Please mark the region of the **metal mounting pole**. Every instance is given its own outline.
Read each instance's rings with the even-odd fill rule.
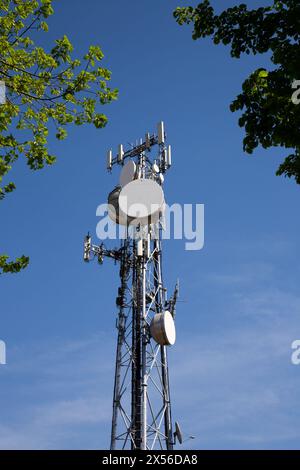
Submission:
[[[123,244],[123,251],[121,259],[120,270],[121,282],[120,295],[118,298],[120,299],[119,312],[117,320],[118,335],[117,344],[114,387],[113,398],[113,414],[112,419],[111,442],[110,449],[114,450],[116,446],[116,437],[118,413],[120,405],[120,383],[121,377],[122,355],[122,348],[124,341],[124,337],[126,330],[126,325],[127,317],[125,311],[125,293],[127,286],[127,280],[126,280],[128,268],[127,263],[129,243],[127,238]]]
[[[147,449],[147,379],[147,353],[147,329],[146,306],[146,273],[145,256],[145,252],[143,249],[142,270],[142,388],[142,400],[143,406],[142,415],[142,449],[145,450]]]
[[[166,446],[168,450],[173,450],[173,435],[172,431],[171,408],[170,395],[168,370],[167,353],[165,346],[161,346],[161,364],[162,372],[163,394],[163,402],[165,409],[164,419],[165,431],[165,438]],[[166,301],[165,297],[165,293],[163,290],[162,269],[161,266],[161,230],[159,230],[159,238],[154,241],[155,253],[154,257],[154,261],[155,269],[157,274],[156,278],[157,294],[157,304],[164,306]]]

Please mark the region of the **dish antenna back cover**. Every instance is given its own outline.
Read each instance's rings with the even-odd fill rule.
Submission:
[[[117,186],[114,190],[109,193],[108,198],[108,214],[111,219],[114,222],[121,225],[129,225],[132,221],[133,219],[129,217],[125,214],[122,211],[119,206],[119,195],[121,191],[121,187]]]
[[[134,179],[136,171],[136,164],[132,161],[130,161],[126,163],[122,169],[120,176],[120,183],[121,187],[123,187]]]
[[[174,321],[172,315],[168,310],[164,312],[155,314],[151,322],[150,327],[150,331],[151,335],[158,344],[165,346],[175,345],[176,333]]]

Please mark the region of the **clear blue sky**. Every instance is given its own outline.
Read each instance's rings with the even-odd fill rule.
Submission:
[[[68,140],[62,143],[51,139],[50,146],[59,159],[54,167],[33,173],[21,161],[13,171],[18,189],[1,203],[0,250],[15,256],[28,253],[31,259],[30,268],[17,275],[0,276],[1,314],[0,337],[7,345],[7,366],[0,366],[0,448],[72,449],[108,448],[109,440],[116,335],[115,324],[115,297],[118,284],[118,270],[108,260],[101,268],[96,263],[87,265],[82,262],[82,239],[89,229],[95,238],[96,206],[103,202],[117,180],[117,172],[110,176],[105,172],[105,155],[108,148],[134,141],[148,131],[154,131],[157,121],[164,119],[169,141],[172,145],[174,165],[168,174],[165,187],[168,203],[205,203],[205,248],[198,252],[186,252],[182,241],[165,241],[164,272],[166,284],[171,290],[178,276],[182,282],[177,314],[177,342],[170,352],[170,374],[174,418],[179,421],[186,436],[193,434],[197,439],[185,443],[185,449],[300,448],[300,368],[291,364],[291,341],[300,338],[299,249],[299,187],[292,181],[274,175],[286,151],[259,150],[250,158],[242,153],[242,133],[237,124],[238,116],[229,112],[229,103],[241,90],[241,83],[253,69],[268,64],[268,57],[231,59],[227,48],[213,46],[210,41],[192,41],[190,28],[178,26],[171,16],[175,6],[190,4],[186,1],[134,0],[127,1],[66,0],[55,3],[55,14],[50,20],[50,33],[42,36],[42,44],[49,48],[55,38],[67,34],[75,45],[75,54],[82,55],[90,44],[100,44],[105,54],[104,64],[113,72],[112,84],[121,90],[118,101],[103,108],[110,120],[104,131],[86,127],[70,130]],[[255,0],[248,3],[253,7],[267,2]],[[235,1],[223,0],[222,7],[233,5]]]

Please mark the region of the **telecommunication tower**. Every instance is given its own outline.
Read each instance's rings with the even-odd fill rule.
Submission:
[[[167,349],[175,343],[175,312],[179,286],[176,284],[173,295],[168,299],[162,276],[162,237],[165,203],[163,187],[165,173],[171,167],[171,147],[166,145],[166,138],[163,122],[159,122],[157,134],[146,134],[145,139],[141,139],[140,143],[125,151],[123,145],[119,145],[117,155],[113,156],[112,149],[107,152],[107,168],[110,172],[114,165],[121,165],[120,184],[108,195],[108,214],[115,223],[124,227],[124,235],[118,249],[107,249],[104,244],[94,245],[89,234],[84,239],[84,261],[90,261],[95,256],[102,265],[104,257],[112,258],[119,263],[120,282],[116,303],[118,310],[116,324],[118,330],[115,370],[110,450],[121,449],[163,449],[172,450],[177,440],[182,444],[182,435],[177,421],[173,430]],[[153,156],[155,146],[157,150]]]

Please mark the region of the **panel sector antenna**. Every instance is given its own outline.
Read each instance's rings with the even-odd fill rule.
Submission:
[[[146,133],[144,140],[127,150],[120,144],[114,156],[110,149],[106,157],[106,165],[109,172],[117,165],[121,168],[118,185],[108,194],[108,213],[113,222],[124,226],[126,236],[120,243],[119,248],[107,249],[104,244],[94,245],[89,234],[84,239],[84,259],[86,263],[96,256],[101,265],[105,257],[110,258],[119,264],[119,286],[116,299],[117,331],[117,340],[110,449],[140,450],[162,449],[172,450],[176,440],[182,442],[181,432],[177,423],[174,428],[172,419],[168,359],[168,351],[174,346],[176,338],[175,321],[175,306],[178,294],[178,283],[172,296],[168,298],[162,275],[162,221],[165,205],[163,186],[164,176],[171,165],[171,148],[166,146],[166,135],[164,129],[164,123],[160,122],[157,128],[157,134]]]

